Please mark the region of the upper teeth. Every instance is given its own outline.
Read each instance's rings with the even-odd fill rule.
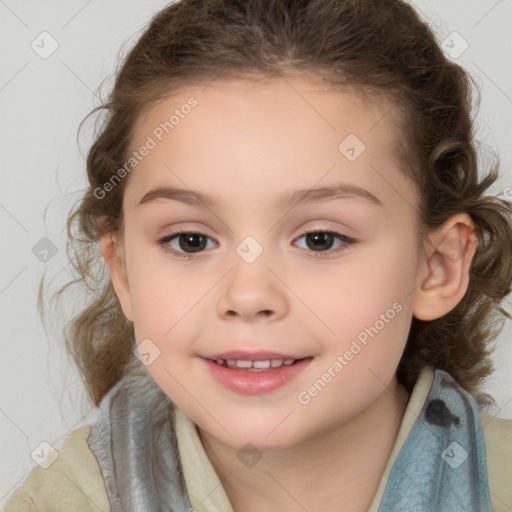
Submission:
[[[254,368],[263,369],[271,367],[275,368],[283,365],[292,365],[295,361],[295,359],[284,359],[263,360],[259,361],[241,360],[235,360],[229,359],[225,360],[221,359],[217,359],[216,362],[220,365],[227,365],[228,367],[249,368]]]

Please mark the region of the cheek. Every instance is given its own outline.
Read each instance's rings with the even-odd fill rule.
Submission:
[[[410,303],[412,299],[412,292],[416,286],[415,279],[416,274],[415,257],[413,252],[406,253],[402,245],[396,240],[391,239],[359,249],[346,257],[338,267],[334,266],[322,273],[316,273],[313,281],[306,275],[301,286],[295,289],[310,307],[316,316],[314,324],[326,334],[325,340],[332,339],[342,343],[355,338],[372,326],[376,325],[380,333],[397,329],[396,335],[410,323]]]
[[[307,391],[309,386],[315,387],[317,380],[334,383],[328,385],[312,400],[310,412],[317,409],[319,416],[323,408],[354,413],[364,408],[382,392],[391,383],[406,344],[412,316],[412,291],[415,286],[415,257],[413,253],[406,254],[399,244],[391,242],[384,244],[379,244],[378,248],[360,252],[354,261],[322,280],[324,293],[316,295],[312,293],[308,299],[316,307],[315,311],[328,327],[329,332],[316,318],[308,323],[312,333],[326,332],[320,339],[325,352],[316,374],[301,391]]]
[[[203,273],[194,274],[191,270],[185,270],[179,262],[167,260],[164,255],[156,250],[140,249],[133,247],[127,262],[136,337],[137,341],[146,338],[154,339],[156,343],[166,343],[194,317],[194,311],[200,301],[208,292],[212,285],[211,280],[205,277]]]
[[[412,317],[412,291],[415,285],[415,258],[412,252],[407,254],[400,243],[391,239],[356,253],[357,257],[324,280],[324,296],[310,297],[311,302],[317,305],[317,314],[334,333],[327,331],[322,340],[326,357],[318,372],[332,372],[337,375],[333,380],[334,384],[319,396],[318,407],[335,404],[341,410],[357,410],[375,398],[392,379],[405,347]],[[317,327],[321,325],[315,318]],[[323,378],[320,373],[315,378]]]

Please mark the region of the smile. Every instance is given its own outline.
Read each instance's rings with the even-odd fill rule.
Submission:
[[[257,354],[239,354],[236,358],[234,354],[230,354],[231,357],[223,357],[203,358],[214,380],[225,388],[240,394],[255,395],[270,393],[288,384],[308,366],[314,357],[295,358],[290,356],[280,357]]]

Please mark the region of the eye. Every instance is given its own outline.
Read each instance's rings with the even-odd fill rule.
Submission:
[[[355,240],[347,236],[332,230],[318,230],[316,231],[310,231],[300,236],[297,240],[301,240],[305,236],[306,248],[311,249],[315,257],[320,257],[333,254],[336,254],[346,249],[357,242]],[[336,241],[338,241],[339,245],[337,249],[331,250]]]
[[[179,230],[159,240],[158,243],[162,246],[164,250],[168,251],[178,256],[186,258],[193,258],[195,253],[200,252],[206,248],[207,239],[213,240],[204,233],[180,230]]]

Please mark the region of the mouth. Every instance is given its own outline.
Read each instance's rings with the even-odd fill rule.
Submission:
[[[313,358],[312,356],[304,357],[298,357],[293,355],[264,352],[255,353],[229,352],[203,358],[214,379],[224,387],[241,394],[257,395],[271,392],[289,383],[307,367]]]

